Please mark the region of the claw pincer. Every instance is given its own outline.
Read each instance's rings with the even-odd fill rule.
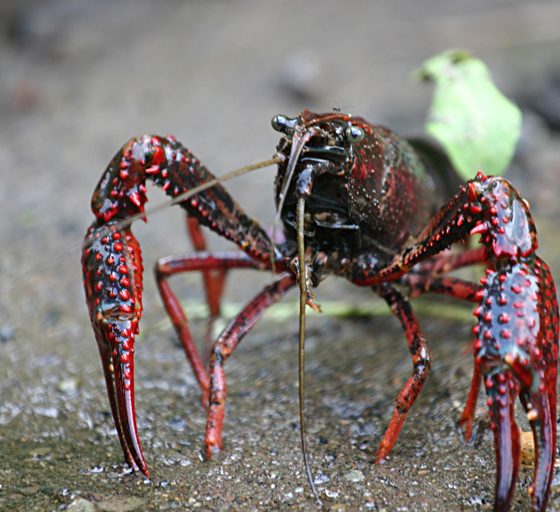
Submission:
[[[479,172],[475,178],[467,183],[438,213],[429,224],[391,264],[377,274],[362,280],[360,284],[372,284],[396,280],[410,271],[417,264],[471,235],[480,235],[485,249],[484,260],[488,267],[487,276],[481,279],[482,288],[476,294],[479,304],[474,313],[478,320],[473,330],[475,337],[475,370],[467,407],[460,421],[468,426],[466,436],[470,437],[476,398],[482,377],[486,388],[497,457],[497,474],[495,510],[509,510],[519,469],[520,451],[519,430],[514,417],[514,403],[518,395],[525,409],[532,429],[536,450],[534,480],[530,489],[534,510],[545,510],[552,478],[556,438],[556,391],[559,327],[559,313],[554,282],[548,265],[535,254],[538,246],[536,230],[528,205],[505,178],[488,177]]]

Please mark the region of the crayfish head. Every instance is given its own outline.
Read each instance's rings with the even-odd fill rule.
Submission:
[[[371,127],[362,119],[338,112],[318,114],[305,110],[297,116],[292,118],[282,115],[275,115],[270,122],[274,130],[284,135],[277,147],[278,154],[283,157],[279,168],[280,173],[291,167],[297,167],[297,164],[310,159],[332,161],[337,167],[337,172],[352,157],[354,146],[361,143]]]
[[[287,231],[292,233],[296,224],[296,205],[299,198],[306,198],[306,212],[305,227],[306,237],[315,238],[318,231],[329,238],[334,234],[334,230],[355,231],[357,227],[349,218],[345,185],[354,163],[356,149],[367,138],[370,127],[364,120],[338,112],[318,114],[305,110],[293,119],[283,115],[276,115],[272,120],[272,127],[283,135],[276,152],[281,156],[275,186],[275,198],[277,210],[277,218],[282,220]]]

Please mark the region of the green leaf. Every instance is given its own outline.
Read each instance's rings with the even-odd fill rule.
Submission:
[[[503,174],[511,160],[521,132],[521,110],[500,92],[493,83],[486,65],[465,51],[453,50],[445,52],[426,61],[416,75],[421,79],[435,83],[433,99],[425,126],[426,131],[441,143],[460,175],[466,180],[473,178],[478,170],[482,170],[485,174],[498,175]]]

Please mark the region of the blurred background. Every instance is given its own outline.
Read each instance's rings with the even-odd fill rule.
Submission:
[[[301,468],[297,429],[296,316],[282,322],[266,317],[228,363],[229,405],[225,434],[226,451],[215,461],[202,463],[200,455],[204,425],[198,390],[163,313],[150,271],[157,258],[189,250],[181,210],[169,209],[134,229],[143,246],[146,268],[144,333],[137,342],[137,384],[139,428],[153,476],[150,481],[126,474],[110,414],[95,343],[83,298],[79,246],[92,217],[89,208],[90,195],[109,159],[129,137],[145,133],[174,134],[217,174],[272,156],[278,137],[269,125],[276,113],[293,115],[305,108],[323,112],[337,108],[389,126],[404,135],[420,134],[431,91],[429,86],[412,81],[411,74],[427,58],[448,48],[467,48],[486,62],[500,88],[524,107],[523,137],[508,176],[531,203],[539,227],[541,254],[560,277],[558,226],[560,175],[560,1],[421,0],[277,1],[1,0],[0,5],[0,425],[0,508],[8,510],[306,509],[313,506]],[[372,466],[370,461],[389,418],[394,398],[410,372],[410,363],[400,325],[386,314],[360,321],[312,316],[308,334],[308,408],[311,452],[318,485],[328,507],[334,510],[490,510],[494,483],[493,443],[484,428],[485,410],[476,446],[465,445],[456,426],[471,378],[469,308],[458,309],[448,318],[436,318],[426,305],[422,319],[432,346],[434,369],[387,465]],[[227,185],[239,202],[269,229],[274,215],[272,195],[273,169],[264,169]],[[333,300],[366,305],[372,294],[332,279],[318,290],[318,301]],[[231,277],[227,300],[239,305],[271,278],[245,274]],[[173,280],[179,295],[197,301],[203,298],[198,275]],[[516,507],[526,508],[531,468],[522,473]],[[559,481],[555,479],[550,509],[559,510]],[[151,205],[165,199],[159,191],[150,190]],[[230,246],[211,237],[212,248]],[[204,322],[195,322],[195,332],[204,333]]]

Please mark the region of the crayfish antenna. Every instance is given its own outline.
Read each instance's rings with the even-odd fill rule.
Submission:
[[[308,296],[305,257],[304,228],[305,198],[299,198],[297,204],[297,236],[300,298],[299,319],[299,346],[298,353],[299,397],[300,432],[302,452],[306,474],[313,494],[320,508],[322,505],[318,491],[315,486],[314,479],[310,468],[305,419],[305,315]]]

